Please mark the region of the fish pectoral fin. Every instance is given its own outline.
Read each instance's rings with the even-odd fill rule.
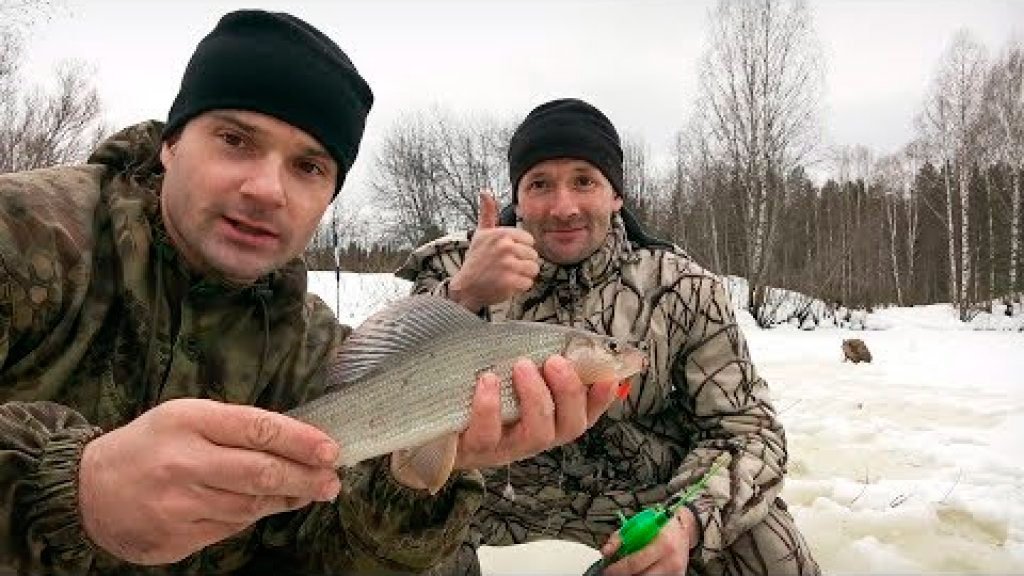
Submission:
[[[391,471],[396,480],[402,484],[412,488],[426,490],[431,494],[436,494],[447,481],[453,469],[458,445],[458,434],[453,433],[441,437],[422,446],[395,451],[391,456]]]

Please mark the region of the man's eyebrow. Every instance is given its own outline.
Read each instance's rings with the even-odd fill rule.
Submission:
[[[230,124],[243,131],[258,137],[265,136],[267,132],[263,129],[227,113],[217,112],[211,112],[211,116],[219,121]],[[302,155],[320,158],[333,159],[333,157],[321,146],[317,144],[303,145]]]
[[[333,160],[333,156],[323,148],[317,145],[312,145],[302,148],[302,155],[320,158]]]
[[[217,120],[223,122],[230,124],[239,129],[248,133],[259,136],[265,134],[264,130],[252,124],[246,122],[228,113],[216,112],[211,112],[210,115]]]

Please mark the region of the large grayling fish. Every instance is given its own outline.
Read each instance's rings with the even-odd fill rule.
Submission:
[[[372,315],[346,340],[328,371],[329,391],[324,396],[292,410],[289,415],[322,429],[341,445],[340,466],[391,453],[393,473],[405,484],[435,492],[445,483],[453,468],[459,433],[467,428],[478,374],[493,371],[501,380],[501,411],[504,422],[514,422],[520,415],[510,376],[515,359],[526,356],[539,364],[553,354],[561,354],[571,362],[582,381],[587,385],[602,381],[621,381],[644,370],[646,356],[626,341],[555,324],[527,322],[487,322],[446,298],[422,295],[405,298]]]

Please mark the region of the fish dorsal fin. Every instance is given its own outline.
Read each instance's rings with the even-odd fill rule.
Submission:
[[[354,382],[444,336],[469,328],[479,327],[485,321],[455,302],[442,297],[430,295],[415,295],[398,300],[375,313],[363,322],[342,344],[329,371],[329,388]]]

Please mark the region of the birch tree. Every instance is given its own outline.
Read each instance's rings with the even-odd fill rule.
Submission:
[[[742,273],[749,281],[751,311],[757,319],[765,285],[768,262],[776,235],[775,225],[785,198],[785,175],[807,158],[817,140],[819,125],[818,111],[823,87],[822,55],[816,40],[811,15],[805,0],[721,0],[711,16],[710,45],[701,62],[700,94],[707,107],[707,123],[717,155],[723,158],[743,190],[738,213],[743,231],[744,260]]]
[[[985,49],[966,31],[962,30],[956,34],[940,61],[938,71],[926,104],[924,115],[925,128],[941,153],[946,172],[947,208],[947,224],[949,228],[949,256],[951,271],[951,296],[960,311],[961,319],[967,319],[970,307],[969,289],[971,285],[971,247],[969,229],[970,195],[968,183],[972,165],[976,162],[978,131],[983,109],[983,87],[986,63]],[[956,193],[951,182],[955,172],[957,181]],[[959,205],[958,218],[954,218],[954,208]]]
[[[1008,264],[1008,288],[1011,293],[1024,290],[1018,274],[1022,264],[1021,239],[1021,180],[1024,176],[1021,172],[1024,168],[1024,49],[1020,42],[1010,42],[991,68],[987,103],[995,124],[994,132],[1000,136],[995,139],[995,147],[1007,171],[1010,184],[1010,223]]]

